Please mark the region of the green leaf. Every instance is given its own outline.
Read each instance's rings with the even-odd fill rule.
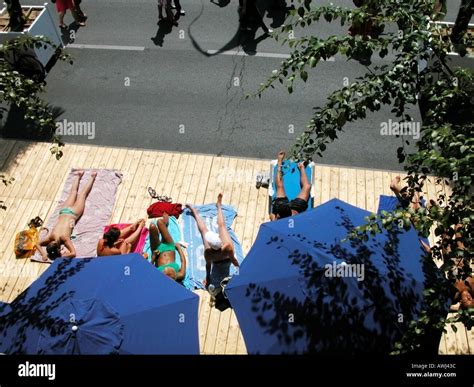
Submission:
[[[303,81],[306,82],[308,78],[308,73],[306,71],[302,70],[300,73],[300,75]]]

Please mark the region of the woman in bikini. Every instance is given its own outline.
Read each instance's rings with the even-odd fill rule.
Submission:
[[[80,181],[85,171],[78,171],[75,175],[70,194],[64,204],[64,207],[60,210],[57,222],[53,229],[49,231],[45,238],[39,241],[37,248],[42,256],[44,261],[48,261],[60,257],[72,258],[76,256],[76,251],[71,240],[71,236],[75,225],[84,212],[86,200],[91,190],[98,172],[92,172],[89,180],[82,191],[78,192]],[[63,254],[61,252],[61,246],[65,246],[68,252]],[[46,252],[44,248],[46,245]]]
[[[174,242],[168,230],[169,217],[168,213],[164,213],[162,218],[157,220],[157,225],[153,224],[149,225],[150,243],[152,251],[152,256],[151,261],[159,270],[172,279],[177,281],[181,281],[184,279],[186,271],[186,258],[180,244]],[[176,261],[176,250],[179,254],[181,259],[181,267]]]
[[[127,254],[131,252],[133,246],[138,240],[145,225],[145,219],[140,219],[133,224],[121,230],[117,228],[113,227],[108,230],[99,241],[97,247],[97,256],[105,256]]]

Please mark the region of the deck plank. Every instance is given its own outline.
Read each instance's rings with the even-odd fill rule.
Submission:
[[[58,161],[49,153],[49,144],[0,139],[0,170],[7,175],[15,177],[16,181],[9,187],[0,186],[0,199],[6,201],[7,209],[0,214],[0,301],[11,301],[34,281],[49,266],[30,262],[26,259],[18,260],[14,257],[13,244],[16,233],[25,227],[27,221],[37,215],[46,220],[54,210],[69,172],[71,168],[111,168],[120,170],[124,175],[123,183],[119,186],[111,222],[131,221],[137,217],[143,217],[147,207],[152,201],[147,192],[147,187],[152,186],[160,194],[172,196],[175,202],[199,204],[214,203],[219,192],[224,193],[224,203],[233,205],[238,213],[233,225],[246,255],[256,237],[260,224],[268,220],[268,191],[262,188],[258,191],[255,186],[255,173],[269,170],[269,160],[256,160],[239,158],[103,147],[83,145],[67,145],[64,150],[64,157]],[[392,194],[389,188],[390,180],[399,173],[332,166],[316,165],[314,180],[314,200],[316,205],[335,197],[371,211],[377,210],[379,194]],[[209,306],[209,294],[205,291],[196,291],[200,298],[199,311],[199,336],[201,353],[237,354],[246,353],[245,342],[239,328],[237,318],[232,310],[221,312]],[[474,332],[467,330],[459,323],[457,334],[447,327],[448,333],[442,336],[438,353],[447,354],[474,354]],[[450,188],[445,182],[438,187],[434,181],[429,181],[424,188],[425,200],[433,199],[441,192],[449,193]]]

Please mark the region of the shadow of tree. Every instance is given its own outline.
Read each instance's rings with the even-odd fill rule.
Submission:
[[[47,130],[40,127],[37,122],[30,119],[25,118],[25,110],[13,105],[8,111],[5,122],[3,124],[0,128],[0,136],[4,138],[37,141],[46,142],[51,141],[54,134],[54,130]],[[56,119],[62,115],[65,111],[63,108],[56,106],[50,106],[54,119]]]
[[[287,249],[289,264],[297,265],[299,274],[298,280],[303,294],[302,298],[288,296],[282,291],[271,291],[267,287],[253,283],[247,286],[246,295],[251,301],[251,309],[260,328],[265,334],[275,337],[282,353],[333,354],[353,355],[360,353],[379,353],[388,354],[393,350],[395,342],[400,340],[412,320],[416,319],[424,303],[423,290],[428,281],[441,280],[440,275],[435,266],[423,258],[422,270],[424,274],[424,283],[419,285],[413,275],[405,270],[401,263],[399,248],[401,231],[395,231],[387,235],[386,241],[371,239],[367,242],[360,239],[352,239],[342,243],[336,241],[330,244],[322,243],[300,234],[287,234],[288,238],[296,239],[300,245],[307,245],[308,249],[290,250],[285,245],[285,240],[278,236],[273,236],[266,242],[269,249]],[[364,266],[364,279],[358,282],[356,278],[327,276],[325,267],[318,258],[309,254],[316,247],[324,257],[337,258],[349,265],[355,264]],[[422,349],[427,352],[437,353],[441,331],[426,332],[426,344]],[[354,227],[342,208],[337,207],[341,213],[341,225],[349,233]]]
[[[58,291],[61,285],[71,277],[81,271],[92,258],[86,259],[74,260],[64,259],[60,262],[55,271],[50,271],[44,284],[36,294],[31,294],[31,288],[27,289],[21,294],[10,304],[0,304],[0,343],[1,351],[8,354],[25,354],[28,346],[28,342],[31,338],[31,330],[43,331],[48,330],[52,336],[62,335],[69,328],[63,319],[55,318],[51,318],[50,313],[68,300],[74,297],[75,292],[71,291],[59,295],[53,301],[49,301]]]

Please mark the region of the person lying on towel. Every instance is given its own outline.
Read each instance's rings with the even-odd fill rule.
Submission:
[[[181,246],[179,243],[175,243],[168,230],[169,216],[165,211],[162,218],[158,219],[157,224],[150,224],[149,229],[150,244],[152,253],[151,263],[155,265],[164,274],[176,281],[181,281],[185,278],[186,270],[186,258]],[[179,254],[181,259],[181,267],[176,261],[176,250]]]
[[[308,209],[308,201],[310,197],[311,185],[308,179],[305,168],[305,163],[301,162],[297,165],[300,172],[300,184],[301,188],[300,192],[296,198],[290,201],[286,195],[281,171],[283,162],[285,155],[285,151],[280,151],[277,158],[278,162],[275,182],[276,184],[276,196],[272,202],[272,212],[270,215],[270,220],[273,221],[302,213]]]
[[[140,219],[133,224],[121,230],[115,227],[111,227],[108,231],[103,234],[103,238],[100,239],[97,246],[97,256],[105,256],[127,254],[131,252],[133,246],[138,240],[145,225],[145,219]]]
[[[459,301],[461,309],[469,309],[474,308],[474,278],[469,277],[464,281],[460,280],[456,281],[455,287],[457,291],[455,297],[455,302]]]
[[[98,172],[92,172],[91,177],[82,191],[78,194],[79,184],[81,179],[85,171],[78,171],[75,175],[70,194],[64,204],[64,207],[60,210],[57,222],[53,229],[49,231],[45,238],[39,241],[37,248],[45,261],[49,259],[53,260],[59,257],[65,257],[72,258],[76,256],[76,250],[71,240],[71,236],[75,225],[84,212],[86,199],[91,190]],[[69,251],[66,253],[60,253],[63,246]],[[46,245],[46,252],[44,248]]]
[[[218,289],[222,280],[229,276],[231,262],[234,266],[238,267],[239,265],[234,253],[234,246],[226,226],[222,209],[222,192],[218,196],[216,205],[217,209],[217,221],[219,234],[208,230],[204,221],[197,210],[187,203],[186,207],[190,210],[192,215],[195,219],[203,240],[204,248],[204,255],[206,262],[206,277],[204,285],[207,289],[211,284]]]

